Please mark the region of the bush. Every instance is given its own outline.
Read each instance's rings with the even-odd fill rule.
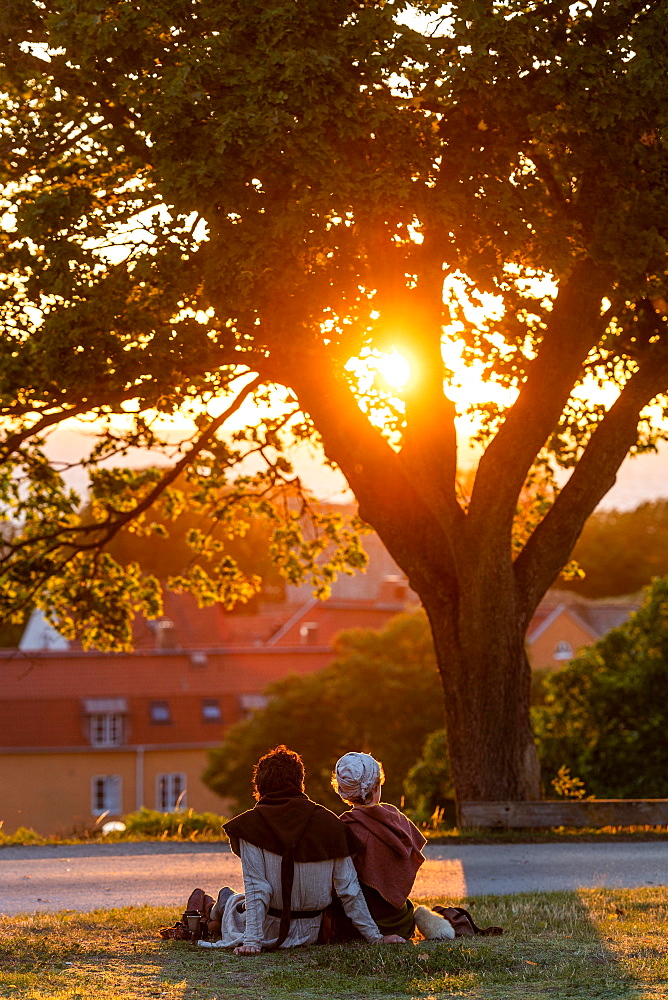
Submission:
[[[428,735],[425,741],[421,757],[410,770],[404,784],[405,794],[412,806],[411,813],[413,820],[419,825],[426,825],[430,820],[435,821],[444,817],[444,810],[450,809],[454,793],[454,789],[447,754],[445,729],[438,729]]]
[[[113,835],[114,839],[122,839],[136,837],[192,839],[202,835],[226,839],[222,828],[225,818],[211,812],[196,813],[191,809],[167,813],[158,812],[145,807],[122,818],[126,826],[125,834]]]
[[[23,845],[41,845],[48,842],[48,838],[43,837],[31,828],[20,827],[12,834],[5,834],[0,827],[0,846]]]
[[[665,737],[668,720],[668,578],[656,579],[646,592],[642,606],[629,620],[544,681],[546,696],[544,705],[533,708],[533,719],[546,787],[563,765],[580,778],[590,794],[605,798],[668,798],[668,743]]]

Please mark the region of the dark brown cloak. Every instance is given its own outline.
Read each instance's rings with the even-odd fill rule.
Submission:
[[[239,841],[243,840],[260,848],[281,856],[281,885],[283,904],[278,940],[272,948],[278,948],[287,937],[291,916],[290,910],[295,862],[312,862],[337,859],[352,856],[358,845],[353,833],[335,814],[314,802],[293,785],[265,795],[250,809],[223,825],[233,852],[240,857]]]

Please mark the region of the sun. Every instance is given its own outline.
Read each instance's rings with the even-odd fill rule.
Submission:
[[[375,386],[385,391],[394,390],[399,393],[404,389],[409,381],[414,375],[409,362],[404,355],[395,349],[383,352],[376,349],[366,349],[360,355],[350,358],[344,368],[353,375],[357,383],[357,387],[362,393],[370,391]],[[381,379],[381,385],[377,384],[378,375]]]
[[[393,352],[383,353],[375,360],[374,365],[389,385],[394,388],[398,389],[402,389],[410,379],[411,375],[411,367],[407,359],[396,350],[391,351]]]

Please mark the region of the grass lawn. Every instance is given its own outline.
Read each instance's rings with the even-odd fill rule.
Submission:
[[[172,1000],[273,1000],[324,998],[331,1000],[379,1000],[469,997],[484,1000],[543,1000],[612,1000],[668,997],[668,888],[629,890],[583,890],[576,893],[540,893],[501,897],[478,897],[467,904],[480,924],[502,924],[506,933],[500,938],[460,939],[442,944],[417,942],[401,946],[357,945],[314,947],[244,958],[218,950],[202,950],[186,942],[160,940],[157,927],[172,923],[180,915],[171,910],[144,907],[80,914],[71,912],[0,918],[0,997],[25,1000],[144,1000],[157,997]]]
[[[181,813],[160,814],[145,810],[149,816],[149,822],[125,832],[105,835],[96,827],[67,834],[42,835],[31,829],[20,828],[10,834],[3,831],[0,820],[0,848],[15,846],[69,845],[87,843],[190,842],[218,844],[228,840],[221,828],[226,819],[208,814],[195,814],[195,819],[208,824],[202,829],[191,829],[188,822],[192,809]],[[510,829],[469,828],[461,831],[454,827],[426,825],[420,830],[431,844],[559,843],[593,842],[668,841],[668,826],[654,827],[649,826],[572,828],[566,827]]]

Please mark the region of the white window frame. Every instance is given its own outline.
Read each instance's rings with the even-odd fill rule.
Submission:
[[[556,661],[568,660],[572,659],[574,655],[574,651],[572,646],[568,640],[559,640],[555,646],[553,657]]]
[[[107,813],[120,815],[122,811],[122,779],[120,775],[94,775],[91,779],[91,813],[96,817]]]
[[[187,809],[187,775],[183,772],[165,772],[156,775],[156,792],[155,796],[156,810],[160,812],[173,812]]]
[[[107,746],[118,746],[123,744],[124,738],[124,714],[112,712],[102,712],[89,715],[89,734],[91,745],[100,747]]]

